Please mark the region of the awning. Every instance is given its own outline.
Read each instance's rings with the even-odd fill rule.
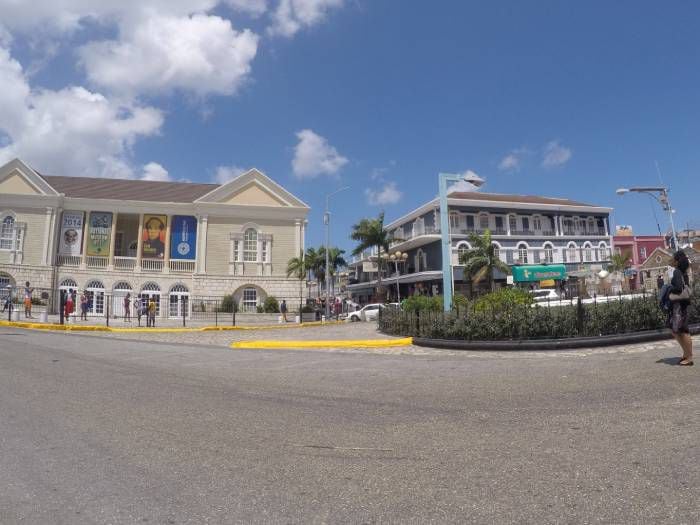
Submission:
[[[566,279],[567,275],[566,268],[564,265],[529,265],[525,266],[516,266],[512,267],[513,278],[515,282],[536,282],[546,280],[561,280]]]

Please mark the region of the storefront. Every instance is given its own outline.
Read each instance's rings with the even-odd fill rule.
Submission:
[[[522,266],[516,266],[512,267],[512,275],[514,284],[534,288],[561,288],[562,284],[567,278],[567,273],[565,265],[524,265]]]

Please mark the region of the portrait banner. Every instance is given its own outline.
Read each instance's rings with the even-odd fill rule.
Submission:
[[[171,224],[171,234],[170,255],[171,259],[195,260],[196,256],[196,242],[197,222],[195,217],[191,216],[173,216]]]
[[[82,243],[84,220],[84,212],[72,211],[64,211],[62,217],[59,245],[59,254],[64,255],[81,255],[82,251]]]
[[[109,256],[111,235],[112,221],[113,216],[111,212],[90,212],[88,224],[87,237],[87,248],[86,252],[88,256]]]
[[[143,243],[142,244],[142,257],[150,259],[163,259],[165,251],[166,228],[167,222],[167,216],[163,215],[144,215],[144,228],[142,234]]]

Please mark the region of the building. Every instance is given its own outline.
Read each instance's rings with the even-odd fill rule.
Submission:
[[[646,261],[641,264],[639,268],[640,273],[643,279],[643,289],[652,292],[657,289],[659,285],[658,278],[661,277],[665,284],[669,284],[672,273],[671,262],[673,258],[673,251],[667,248],[659,248],[655,249],[649,256]],[[692,283],[696,275],[700,274],[700,252],[691,247],[682,248],[690,260],[689,277]]]
[[[0,287],[16,286],[30,280],[33,287],[54,290],[71,288],[89,292],[91,299],[91,315],[103,315],[106,308],[119,312],[125,294],[155,298],[161,316],[179,316],[187,313],[190,296],[217,297],[232,294],[241,311],[252,311],[268,296],[299,302],[299,281],[286,276],[287,261],[304,250],[305,226],[309,207],[260,171],[252,169],[224,185],[52,176],[39,174],[21,161],[14,160],[0,168]],[[114,304],[105,305],[105,297],[111,296]]]
[[[644,284],[644,275],[640,273],[640,267],[657,248],[666,249],[667,245],[665,237],[660,235],[658,236],[635,235],[629,227],[622,232],[618,229],[618,235],[613,236],[613,248],[614,252],[625,257],[629,265],[625,272],[626,281],[629,289],[634,290],[640,289]]]
[[[453,192],[448,197],[449,219],[455,292],[468,293],[470,284],[459,264],[459,254],[470,249],[469,235],[490,230],[500,259],[513,268],[520,267],[513,275],[515,282],[521,282],[526,286],[568,287],[571,294],[577,294],[580,283],[592,278],[609,263],[612,239],[609,227],[610,208],[581,203],[566,199],[516,195],[493,194],[477,192]],[[389,262],[390,270],[384,281],[392,296],[396,296],[396,285],[401,296],[417,293],[442,294],[442,264],[439,199],[436,198],[405,215],[389,223],[386,227],[397,240],[391,245],[391,252],[400,251],[408,255],[405,262],[394,264]],[[350,265],[351,275],[348,288],[354,299],[363,302],[371,301],[377,282],[376,254],[368,253],[355,258]],[[507,275],[495,275],[500,285],[508,282]]]

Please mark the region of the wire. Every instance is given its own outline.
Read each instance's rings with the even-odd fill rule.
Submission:
[[[662,233],[659,221],[655,210],[656,210],[653,197],[651,194],[647,194],[649,197],[650,206],[657,226],[658,232],[661,237]]]

